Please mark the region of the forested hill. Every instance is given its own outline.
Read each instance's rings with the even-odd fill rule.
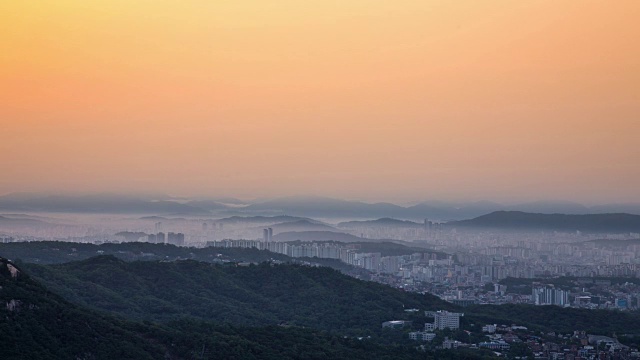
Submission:
[[[327,268],[264,264],[256,266],[217,265],[190,260],[169,262],[124,262],[112,256],[101,256],[82,261],[57,265],[23,264],[23,268],[0,258],[0,321],[2,359],[229,359],[298,359],[303,355],[308,359],[396,359],[433,358],[436,354],[418,352],[402,332],[380,330],[380,322],[392,319],[409,319],[414,321],[414,329],[421,328],[426,319],[420,315],[404,313],[403,308],[462,310],[431,296],[405,292],[375,283],[359,281]],[[584,329],[594,333],[635,333],[640,332],[638,315],[630,313],[512,305],[506,306],[474,306],[464,309],[463,330],[489,323],[515,323],[539,330],[570,332],[574,329]],[[481,354],[471,355],[448,351],[437,358],[480,358]],[[356,337],[371,335],[371,340]],[[54,290],[48,292],[41,283]],[[108,312],[122,316],[113,318]]]
[[[566,308],[555,306],[539,306],[528,304],[505,304],[500,306],[490,305],[474,305],[465,308],[465,316],[469,315],[468,319],[481,323],[516,324],[526,326],[531,330],[552,331],[570,333],[578,329],[586,331],[591,334],[601,334],[611,336],[615,334],[640,334],[640,314],[636,312],[626,312],[601,309],[588,309]]]
[[[207,262],[219,262],[223,261],[240,262],[253,262],[257,263],[274,260],[290,262],[295,260],[287,255],[251,248],[233,248],[211,247],[200,248],[190,247],[182,247],[166,244],[157,244],[142,242],[108,243],[98,245],[94,244],[57,241],[34,241],[28,242],[0,243],[0,256],[16,261],[20,260],[24,262],[44,264],[62,263],[87,259],[99,255],[112,255],[126,261],[146,260],[150,261],[163,260],[178,260],[189,259]],[[358,246],[362,252],[379,252],[384,256],[395,256],[412,254],[417,252],[434,253],[440,258],[445,258],[446,254],[423,248],[385,241],[375,242],[364,241],[350,244]]]
[[[640,215],[625,214],[624,213],[575,215],[557,214],[548,214],[528,213],[516,211],[498,211],[469,220],[455,221],[445,224],[450,227],[463,227],[492,228],[510,230],[545,230],[566,231],[573,232],[577,231],[601,233],[613,233],[640,232]]]
[[[4,259],[0,258],[0,322],[0,347],[3,359],[55,359],[88,358],[99,354],[99,358],[126,359],[162,359],[167,353],[165,347],[148,338],[131,324],[115,320],[112,318],[84,310],[67,302],[60,297],[48,291],[17,267]]]
[[[273,265],[266,263],[251,266],[215,265],[191,260],[171,262],[124,262],[112,256],[101,256],[82,261],[56,265],[25,265],[30,272],[56,292],[72,302],[136,319],[165,321],[185,317],[232,324],[256,326],[282,324],[355,334],[364,329],[379,329],[382,322],[405,317],[404,308],[435,309],[453,309],[452,305],[432,295],[408,293],[377,283],[362,281],[342,274],[329,268],[292,265]]]
[[[433,359],[434,355],[417,351],[414,345],[390,344],[381,344],[365,339],[361,340],[332,335],[314,330],[295,327],[272,326],[266,327],[237,327],[184,319],[166,324],[137,323],[105,315],[70,303],[49,291],[20,268],[0,257],[0,335],[0,357],[4,360],[38,359],[43,360],[72,359],[144,359],[172,360],[193,359],[403,359]],[[461,355],[449,353],[447,359],[461,359]],[[107,264],[114,260],[102,258],[97,263]],[[471,358],[481,359],[480,354]]]
[[[203,248],[183,247],[167,244],[158,244],[143,242],[107,243],[98,245],[89,243],[81,243],[57,241],[35,241],[29,242],[0,243],[0,256],[16,261],[20,260],[24,262],[45,264],[62,263],[87,259],[102,254],[115,256],[126,261],[145,260],[169,260],[190,259],[208,262],[224,259],[235,262],[262,262],[272,260],[288,261],[292,259],[285,255],[252,248],[247,249],[239,248],[221,248],[209,247]]]

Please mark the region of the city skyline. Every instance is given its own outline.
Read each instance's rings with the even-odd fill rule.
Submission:
[[[640,149],[637,144],[640,120],[640,50],[635,44],[640,3],[633,1],[554,2],[460,1],[445,3],[425,1],[381,2],[350,1],[301,3],[293,1],[175,2],[97,2],[65,1],[7,2],[0,5],[4,43],[0,44],[0,129],[4,136],[0,144],[1,192],[164,192],[181,196],[226,195],[244,198],[276,197],[307,194],[373,201],[409,202],[427,199],[512,202],[559,199],[584,203],[640,202]]]

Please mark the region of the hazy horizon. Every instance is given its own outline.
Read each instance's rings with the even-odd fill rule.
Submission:
[[[232,206],[236,200],[242,202],[237,205],[258,204],[273,201],[313,202],[326,200],[350,202],[360,202],[366,204],[386,203],[406,207],[423,204],[450,206],[465,206],[486,204],[503,205],[506,209],[514,206],[539,204],[544,205],[579,205],[587,208],[605,205],[640,205],[640,202],[627,201],[623,202],[584,202],[561,199],[540,198],[536,199],[511,199],[511,201],[501,201],[494,199],[462,199],[420,198],[403,200],[383,198],[364,198],[311,194],[298,194],[278,196],[256,197],[244,197],[227,194],[192,195],[190,196],[159,192],[125,192],[103,191],[40,191],[34,192],[27,191],[23,192],[16,192],[0,193],[0,197],[23,198],[27,199],[44,197],[93,198],[108,197],[106,198],[137,199],[148,201],[172,201],[178,203],[187,203],[193,201],[213,201]]]
[[[4,137],[0,143],[0,192],[163,192],[191,197],[209,194],[247,198],[271,198],[304,194],[371,201],[407,202],[428,200],[518,202],[560,200],[591,204],[640,202],[640,149],[637,138],[640,133],[640,51],[635,34],[640,33],[640,1],[469,1],[439,2],[427,1],[375,2],[356,0],[320,2],[278,1],[188,2],[164,1],[152,2],[59,0],[3,2],[0,6],[4,42],[0,43],[0,129]]]

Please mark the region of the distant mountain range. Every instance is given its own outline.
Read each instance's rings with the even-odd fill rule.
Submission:
[[[497,211],[518,211],[549,214],[559,213],[579,215],[622,212],[631,214],[640,215],[640,204],[607,204],[589,207],[581,204],[569,202],[533,202],[514,205],[506,205],[488,201],[461,203],[455,203],[434,201],[424,202],[411,206],[402,206],[386,202],[370,203],[337,199],[325,197],[305,197],[297,196],[266,200],[247,201],[231,198],[215,198],[200,200],[177,199],[161,194],[138,196],[103,193],[86,195],[56,195],[21,193],[0,196],[0,211],[11,212],[37,212],[135,214],[190,217],[201,216],[219,216],[226,217],[222,221],[244,221],[240,217],[256,217],[256,223],[260,222],[258,217],[268,217],[293,215],[274,222],[287,222],[310,218],[333,219],[357,219],[390,218],[410,220],[421,222],[426,218],[436,221],[444,221],[468,219]]]
[[[336,231],[337,229],[331,226],[311,220],[297,220],[295,221],[287,222],[275,224],[270,226],[275,233],[289,232],[294,231]]]
[[[25,227],[40,227],[49,225],[53,225],[46,222],[36,219],[29,218],[23,217],[14,217],[0,216],[0,227],[4,228]]]
[[[248,206],[244,210],[253,212],[262,211],[277,212],[285,214],[295,214],[299,216],[317,217],[324,218],[350,218],[377,217],[392,216],[388,214],[400,214],[404,212],[406,208],[390,203],[367,203],[356,201],[351,201],[321,197],[287,197],[254,204]]]
[[[640,232],[640,215],[636,215],[620,213],[576,215],[558,214],[546,214],[528,213],[516,211],[498,211],[492,213],[474,218],[474,219],[450,222],[446,224],[449,227],[486,228],[493,228],[507,230],[529,230],[533,229],[561,231],[574,231],[611,233]]]
[[[305,241],[328,241],[351,242],[357,242],[366,241],[368,240],[347,233],[328,231],[291,231],[289,232],[285,232],[279,233],[273,236],[274,241],[294,241],[298,240]]]
[[[100,213],[123,214],[130,213],[153,214],[187,214],[191,215],[208,214],[209,212],[200,208],[168,200],[153,200],[124,195],[108,194],[83,195],[77,196],[65,195],[11,194],[0,197],[0,210],[11,211],[64,213]]]
[[[215,221],[221,223],[244,224],[252,225],[257,224],[269,224],[284,223],[300,221],[315,221],[308,218],[295,216],[283,215],[277,216],[234,216],[220,219]]]
[[[338,224],[337,227],[343,229],[355,229],[361,227],[405,227],[422,228],[425,224],[406,220],[401,220],[390,218],[381,218],[376,220],[356,221],[343,222]]]

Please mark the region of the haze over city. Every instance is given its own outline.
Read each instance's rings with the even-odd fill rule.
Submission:
[[[179,196],[233,196],[247,199],[296,195],[318,195],[370,201],[415,202],[425,200],[488,200],[510,202],[557,199],[587,203],[640,202],[640,151],[637,140],[640,129],[640,49],[637,45],[639,1],[398,1],[238,1],[228,2],[122,1],[94,2],[61,0],[53,1],[6,1],[0,4],[0,124],[3,137],[0,143],[0,192],[102,192],[125,193],[161,192]]]
[[[5,360],[60,359],[277,360],[640,360],[640,0],[0,0],[0,359]]]

